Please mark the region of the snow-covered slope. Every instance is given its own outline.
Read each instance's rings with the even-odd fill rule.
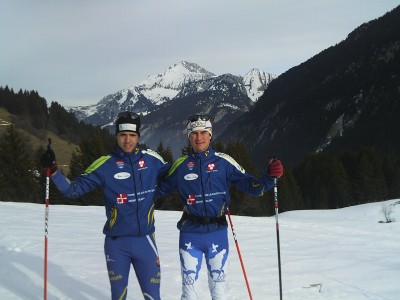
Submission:
[[[243,81],[248,95],[253,102],[256,102],[261,95],[262,95],[269,84],[276,76],[266,72],[262,71],[258,70],[260,69],[253,68],[243,77]]]
[[[400,200],[380,202],[333,210],[307,210],[279,213],[283,300],[333,300],[398,300],[400,293],[399,279],[400,275],[399,260],[400,238]],[[81,300],[111,299],[103,248],[104,236],[101,231],[105,221],[104,207],[63,205],[50,205],[48,229],[48,299]],[[1,225],[0,253],[2,261],[0,267],[0,299],[15,300],[36,300],[43,299],[44,216],[45,208],[43,204],[0,202]],[[233,215],[232,219],[253,298],[257,300],[279,299],[279,285],[275,217],[246,217]],[[182,212],[172,211],[156,211],[156,235],[162,270],[161,293],[162,300],[174,300],[180,298],[181,284],[178,249],[179,231],[175,228]],[[240,263],[231,230],[228,229],[230,252],[227,264],[227,299],[234,300],[249,299]],[[200,276],[199,300],[210,300],[204,260]],[[143,299],[132,268],[129,281],[128,299]],[[384,219],[381,209],[385,205],[393,211],[392,215],[397,221],[390,223],[378,223]]]
[[[165,71],[156,75],[151,75],[141,83],[138,86],[142,94],[152,101],[154,104],[158,105],[162,103],[167,99],[171,99],[175,97],[182,88],[187,84],[201,80],[203,80],[214,77],[215,75],[196,64],[183,61],[170,67]]]

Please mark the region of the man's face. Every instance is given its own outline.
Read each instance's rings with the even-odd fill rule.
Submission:
[[[139,137],[137,133],[129,131],[123,131],[117,133],[117,141],[119,146],[124,152],[128,153],[132,152],[135,148],[138,142]]]
[[[205,151],[209,147],[211,140],[211,136],[209,132],[205,130],[200,130],[198,131],[194,131],[190,133],[189,138],[190,143],[193,150],[196,153]]]

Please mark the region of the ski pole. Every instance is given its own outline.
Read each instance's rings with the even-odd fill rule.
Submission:
[[[280,247],[279,229],[278,214],[278,197],[277,180],[278,180],[275,176],[274,181],[274,200],[275,212],[276,228],[277,244],[278,258],[279,278],[280,299],[281,300],[282,300],[282,285],[281,266]]]
[[[49,167],[45,168],[46,176],[45,200],[45,226],[44,247],[44,300],[47,300],[47,265],[48,243],[48,227],[49,205],[49,197],[50,175],[51,169],[52,168]],[[48,151],[50,149],[51,139],[49,137],[48,141],[48,145],[47,147]]]
[[[227,210],[228,217],[230,224],[233,236],[237,250],[244,276],[250,300],[253,300],[252,295],[246,273],[243,261],[240,250],[239,246],[234,229],[233,223],[231,217],[229,207]]]

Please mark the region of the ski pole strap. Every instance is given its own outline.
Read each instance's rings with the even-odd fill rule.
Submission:
[[[180,224],[187,220],[190,220],[193,224],[197,224],[206,225],[212,223],[216,223],[223,226],[227,226],[228,224],[226,219],[226,215],[224,213],[222,216],[214,217],[207,217],[197,216],[183,212],[182,216],[179,222]]]

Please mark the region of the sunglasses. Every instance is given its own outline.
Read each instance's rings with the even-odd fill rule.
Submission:
[[[121,117],[125,118],[130,117],[132,119],[138,119],[140,116],[137,114],[132,112],[126,111],[127,112],[122,112],[118,113],[117,118],[117,119]]]
[[[204,121],[208,121],[212,119],[211,118],[209,115],[193,115],[188,118],[188,122],[195,122],[200,120]]]

